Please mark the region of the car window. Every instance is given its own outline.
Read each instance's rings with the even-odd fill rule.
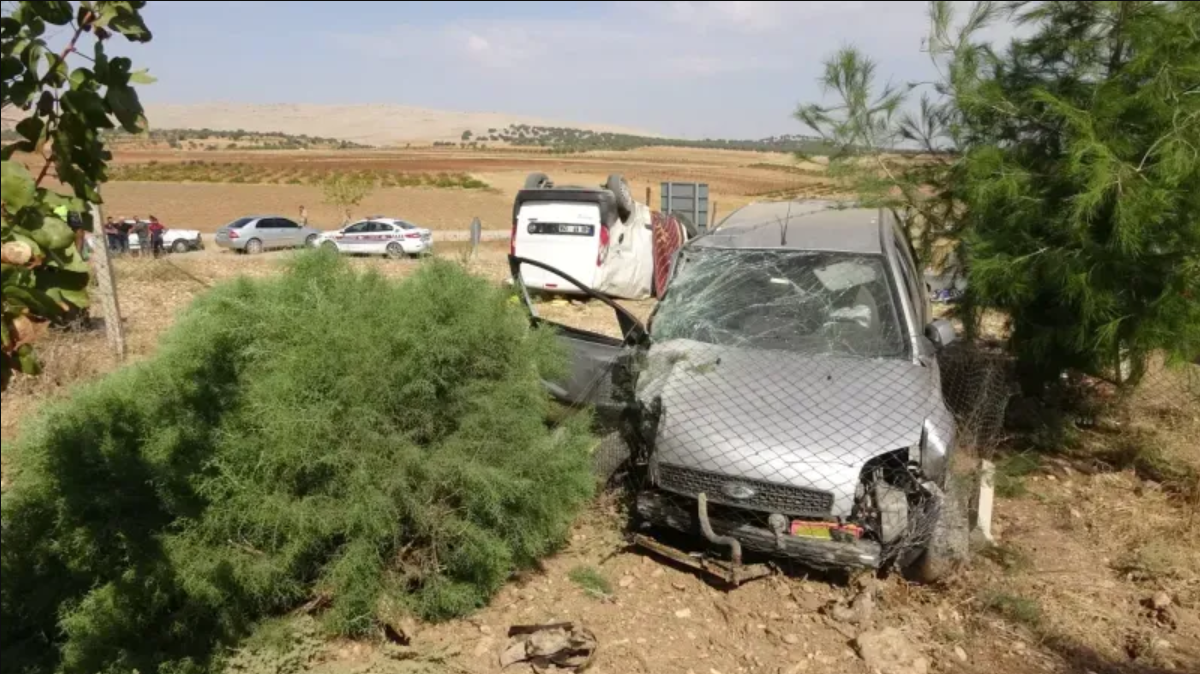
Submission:
[[[256,229],[275,229],[276,227],[274,219],[264,218],[257,221],[254,225]]]
[[[374,233],[379,233],[390,232],[391,230],[390,226],[380,222],[374,221],[369,223],[368,231]]]
[[[699,248],[682,253],[667,293],[654,315],[651,331],[655,343],[683,339],[725,346],[788,351],[816,355],[833,355],[907,359],[909,347],[900,324],[889,277],[882,256],[818,252],[709,249]]]
[[[241,229],[251,222],[253,222],[253,218],[241,218],[227,225],[227,228],[232,229]]]
[[[367,232],[371,224],[370,222],[358,222],[342,230],[344,234],[357,234]]]
[[[283,218],[275,218],[273,220],[275,229],[299,229],[299,224]]]

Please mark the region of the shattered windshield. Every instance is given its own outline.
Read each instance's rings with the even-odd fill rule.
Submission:
[[[787,351],[811,355],[841,355],[874,358],[908,358],[908,347],[898,320],[892,289],[881,256],[823,252],[710,249],[698,248],[681,253],[678,269],[654,317],[651,334],[655,342],[685,339],[716,345]]]

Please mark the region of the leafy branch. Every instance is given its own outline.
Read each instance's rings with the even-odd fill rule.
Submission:
[[[90,205],[100,203],[99,185],[105,181],[109,155],[99,132],[119,126],[131,133],[140,133],[148,127],[134,85],[154,82],[144,71],[133,71],[129,58],[108,58],[103,44],[117,34],[132,42],[148,42],[152,37],[140,14],[145,1],[72,2],[49,0],[19,2],[0,17],[0,72],[3,82],[0,102],[5,113],[20,119],[14,127],[19,139],[0,148],[4,189],[0,203],[3,226],[3,385],[14,370],[32,374],[40,370],[31,345],[46,329],[49,322],[71,311],[87,308],[89,269],[77,248],[70,220],[90,230]],[[59,51],[48,48],[47,26],[70,26],[70,37]],[[93,41],[88,67],[70,68],[72,56],[81,56],[85,36]],[[63,187],[49,188],[51,176]],[[33,163],[38,175],[30,173],[29,163]]]

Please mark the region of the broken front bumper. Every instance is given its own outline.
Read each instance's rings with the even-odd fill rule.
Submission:
[[[718,512],[708,514],[708,520],[712,533],[721,538],[730,537],[736,540],[740,547],[773,556],[797,560],[805,565],[820,569],[879,568],[883,563],[883,553],[880,544],[868,540],[840,541],[811,538],[776,533],[766,528],[724,517]],[[643,522],[709,538],[703,530],[700,511],[708,508],[703,503],[653,490],[644,490],[637,495],[637,512]],[[734,564],[740,564],[740,556],[735,549]]]

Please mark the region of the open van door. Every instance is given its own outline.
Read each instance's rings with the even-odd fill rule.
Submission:
[[[556,330],[559,341],[564,345],[570,361],[568,374],[558,380],[545,382],[550,394],[561,403],[571,406],[594,406],[598,412],[618,413],[633,400],[634,384],[631,365],[639,350],[648,345],[648,334],[644,325],[632,314],[609,297],[591,288],[563,272],[541,262],[510,255],[509,262],[514,287],[519,292],[535,326],[549,326]],[[601,303],[614,313],[603,317],[615,320],[614,328],[607,334],[571,325],[561,317],[544,315],[533,301],[521,275],[534,269],[557,275],[574,288],[576,292]],[[564,302],[565,312],[573,312],[577,306]]]

